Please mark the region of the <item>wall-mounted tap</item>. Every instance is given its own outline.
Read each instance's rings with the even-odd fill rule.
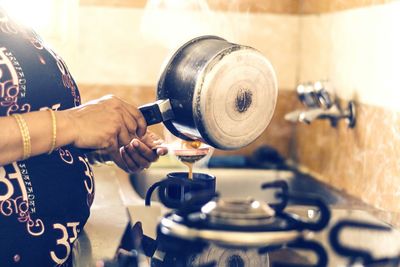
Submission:
[[[328,82],[321,81],[316,81],[318,82],[301,84],[297,86],[297,93],[300,101],[304,104],[307,109],[303,110],[296,110],[285,115],[285,119],[292,122],[296,122],[298,121],[309,124],[316,119],[330,119],[332,127],[336,127],[337,123],[340,119],[346,119],[350,128],[354,127],[356,123],[355,109],[355,105],[353,101],[349,101],[348,105],[346,109],[342,109],[338,100],[331,89]]]

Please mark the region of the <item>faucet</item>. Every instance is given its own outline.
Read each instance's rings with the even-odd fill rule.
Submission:
[[[308,124],[317,119],[329,119],[333,127],[335,127],[340,119],[346,119],[349,127],[351,128],[355,127],[356,121],[355,113],[356,114],[354,101],[349,101],[346,109],[342,109],[338,100],[334,95],[329,85],[326,81],[318,81],[313,83],[307,83],[298,85],[296,89],[299,99],[307,109],[301,110],[296,110],[285,115],[285,119],[292,122],[302,122]]]

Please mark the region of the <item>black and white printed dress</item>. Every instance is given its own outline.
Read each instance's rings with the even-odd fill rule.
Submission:
[[[93,175],[86,157],[80,150],[69,145],[56,150],[50,155],[45,154],[0,167],[0,266],[27,266],[31,267],[62,266],[71,266],[71,253],[73,245],[88,218],[94,195],[94,186]],[[63,110],[71,108],[80,104],[80,96],[76,85],[62,59],[42,42],[34,32],[11,21],[0,7],[0,116],[7,116],[17,113],[25,113],[50,108],[54,110]],[[0,124],[0,131],[5,127]]]

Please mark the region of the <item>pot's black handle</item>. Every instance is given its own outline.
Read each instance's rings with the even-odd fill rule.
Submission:
[[[153,184],[147,191],[145,198],[145,206],[151,206],[151,197],[154,191],[158,188],[158,193],[159,199],[162,204],[168,208],[177,209],[183,214],[193,212],[191,211],[196,210],[201,206],[209,201],[213,198],[218,195],[216,192],[212,191],[207,187],[200,184],[198,185],[204,187],[199,189],[194,193],[187,192],[178,198],[173,198],[170,196],[168,196],[168,187],[173,186],[178,186],[181,188],[181,192],[185,192],[184,187],[191,187],[191,182],[187,180],[176,178],[171,177],[160,181]]]
[[[169,100],[158,100],[158,101],[148,104],[139,107],[138,109],[140,110],[144,117],[146,121],[148,126],[160,123],[174,118],[174,114]]]
[[[167,194],[167,190],[168,186],[177,186],[181,187],[181,191],[184,192],[184,186],[188,184],[185,180],[181,179],[177,179],[172,177],[160,181],[153,184],[147,191],[145,199],[145,206],[151,206],[151,197],[154,191],[154,190],[158,188],[158,193],[160,201],[163,205],[169,208],[177,208],[181,206],[183,204],[184,200],[180,199],[173,199],[168,197]]]
[[[137,108],[140,110],[144,117],[148,126],[156,124],[173,119],[175,117],[169,100],[158,100],[158,101],[140,106],[140,107]],[[92,153],[90,152],[94,152],[98,149],[83,148],[79,150],[85,154]]]
[[[150,186],[151,187],[147,190],[145,198],[145,206],[151,206],[151,197],[155,189],[161,185],[166,180],[162,180],[162,181],[157,182]]]

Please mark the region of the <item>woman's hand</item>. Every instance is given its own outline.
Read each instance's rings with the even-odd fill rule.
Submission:
[[[135,107],[114,96],[110,95],[94,100],[75,108],[67,110],[66,114],[70,121],[70,127],[74,128],[75,136],[73,144],[78,147],[82,148],[101,149],[105,149],[108,151],[114,151],[121,147],[129,144],[133,138],[142,138],[146,132],[146,122],[140,111]]]
[[[167,154],[167,149],[162,147],[156,147],[163,142],[160,137],[153,133],[148,130],[145,135],[141,138],[136,138],[132,139],[130,143],[120,148],[119,150],[111,152],[110,155],[116,164],[121,168],[128,172],[136,172],[150,167],[151,163],[156,161],[158,157]]]

